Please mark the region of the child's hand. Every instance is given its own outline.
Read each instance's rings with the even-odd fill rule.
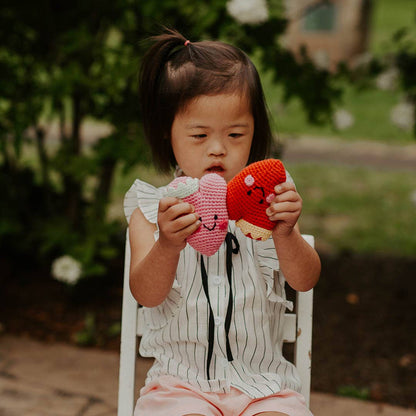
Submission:
[[[199,228],[201,223],[199,220],[199,215],[194,212],[194,208],[191,204],[184,202],[177,198],[171,197],[165,197],[160,200],[158,212],[159,238],[159,243],[165,250],[173,250],[179,252],[186,246],[186,238]]]
[[[266,213],[271,221],[276,221],[276,225],[272,233],[282,236],[289,235],[295,226],[301,213],[302,207],[302,199],[297,192],[293,183],[289,182],[285,182],[276,186],[274,189],[276,195],[270,204],[266,211]]]

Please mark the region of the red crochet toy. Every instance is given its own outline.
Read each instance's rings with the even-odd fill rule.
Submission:
[[[256,240],[267,240],[270,236],[276,223],[270,220],[266,214],[266,210],[275,196],[274,187],[278,184],[286,181],[286,174],[285,169],[281,161],[276,159],[267,159],[249,165],[244,169],[229,182],[227,186],[227,207],[230,220],[236,220],[236,224],[246,236]]]

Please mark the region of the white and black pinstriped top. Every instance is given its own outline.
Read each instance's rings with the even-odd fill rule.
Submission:
[[[264,242],[246,238],[232,220],[227,230],[236,236],[240,247],[239,252],[232,255],[232,283],[233,305],[229,336],[233,361],[227,360],[225,322],[230,287],[227,278],[225,252],[225,242],[212,257],[203,257],[208,279],[208,289],[215,323],[214,328],[213,352],[209,367],[211,379],[207,380],[207,372],[209,305],[203,289],[201,274],[201,255],[188,245],[181,253],[176,275],[171,291],[163,303],[156,307],[143,309],[146,327],[140,343],[140,354],[145,357],[155,357],[155,363],[148,373],[146,384],[162,375],[173,375],[206,391],[227,393],[232,386],[254,398],[264,397],[287,388],[300,392],[300,380],[295,367],[282,356],[283,319],[286,308],[292,309],[292,303],[286,300],[284,288],[284,277],[279,271],[279,264],[272,238]],[[164,187],[156,188],[137,179],[125,196],[124,209],[128,222],[134,209],[139,207],[150,222],[156,224],[158,203],[163,194]]]

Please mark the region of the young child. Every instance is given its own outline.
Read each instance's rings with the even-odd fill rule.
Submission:
[[[136,180],[126,196],[125,210],[128,221],[131,252],[130,288],[133,295],[143,307],[146,327],[140,345],[140,355],[155,358],[135,409],[135,416],[234,415],[285,415],[296,416],[311,415],[300,393],[300,381],[295,367],[282,356],[282,325],[285,309],[292,306],[285,298],[284,279],[297,291],[307,291],[316,285],[320,272],[320,261],[316,252],[302,238],[297,223],[302,207],[302,201],[289,175],[288,180],[275,188],[276,196],[267,211],[269,218],[276,223],[271,239],[263,242],[247,238],[230,220],[226,240],[217,253],[209,257],[203,256],[187,244],[185,239],[200,227],[199,215],[190,204],[173,197],[163,197],[163,189]],[[191,42],[175,31],[168,31],[157,37],[143,60],[140,81],[140,94],[145,133],[152,149],[155,162],[165,172],[176,167],[177,174],[198,178],[212,171],[222,176],[227,183],[249,163],[263,159],[267,155],[271,134],[263,93],[258,74],[250,59],[240,50],[230,45],[214,41]],[[207,277],[205,288],[201,275],[205,273]]]

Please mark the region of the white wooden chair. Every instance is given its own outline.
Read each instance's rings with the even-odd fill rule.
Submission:
[[[135,367],[137,355],[137,337],[141,335],[143,326],[143,316],[142,311],[133,297],[129,288],[130,247],[127,231],[125,255],[123,292],[121,338],[119,380],[118,407],[118,416],[132,416],[135,404]],[[298,370],[302,383],[302,393],[309,408],[310,396],[311,367],[312,327],[313,293],[313,289],[307,292],[296,292],[295,313],[286,313],[285,317],[284,338],[284,343],[294,343],[294,363]],[[310,235],[303,235],[304,239],[312,246],[314,246],[314,237]]]

